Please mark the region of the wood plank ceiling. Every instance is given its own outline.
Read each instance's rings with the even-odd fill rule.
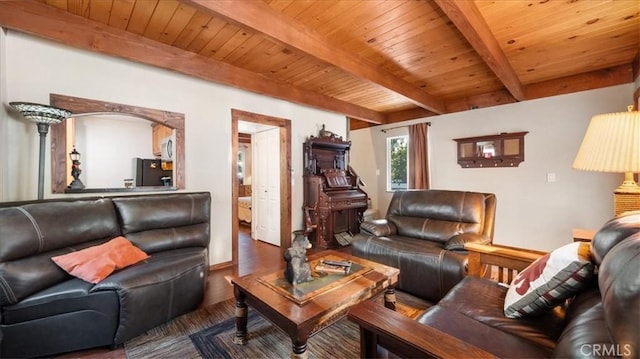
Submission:
[[[496,0],[321,0],[49,0],[27,1],[0,1],[0,26],[57,41],[74,47],[132,60],[286,100],[343,114],[351,118],[351,129],[532,99],[632,82],[637,68],[640,45],[640,0]]]

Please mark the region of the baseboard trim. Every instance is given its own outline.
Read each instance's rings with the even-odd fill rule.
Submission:
[[[221,269],[231,267],[232,265],[232,261],[226,261],[228,262],[224,262],[209,266],[209,272],[210,272]]]

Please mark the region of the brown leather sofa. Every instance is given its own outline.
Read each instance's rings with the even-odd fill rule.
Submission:
[[[162,323],[196,308],[202,302],[209,266],[208,246],[210,239],[210,194],[202,192],[94,198],[83,198],[0,204],[0,357],[7,358],[44,356],[102,346],[114,347]],[[117,236],[123,236],[151,257],[143,261],[115,272],[95,285],[67,274],[52,261],[52,257],[104,243]]]
[[[440,299],[467,274],[467,254],[464,248],[465,243],[474,243],[491,244],[493,239],[496,204],[495,194],[460,191],[442,190],[411,190],[394,192],[385,218],[363,222],[360,227],[361,232],[353,237],[351,254],[400,269],[400,275],[397,288],[435,303]]]
[[[506,318],[503,311],[506,288],[492,280],[470,275],[453,288],[449,294],[415,320],[410,319],[372,303],[364,303],[353,308],[348,317],[360,325],[362,338],[361,357],[379,357],[381,346],[402,357],[454,357],[565,358],[612,357],[639,358],[640,351],[640,210],[613,219],[605,224],[596,234],[591,244],[591,261],[597,268],[597,277],[564,304],[538,316],[515,319]],[[479,258],[487,257],[487,264],[515,263],[526,258],[533,260],[529,253],[510,250],[485,248]]]

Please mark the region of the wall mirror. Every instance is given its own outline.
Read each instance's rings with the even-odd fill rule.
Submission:
[[[52,106],[63,108],[80,115],[51,126],[52,170],[52,193],[78,193],[128,191],[155,191],[185,189],[184,166],[185,157],[184,144],[184,114],[155,109],[54,94],[50,94],[50,102]],[[154,168],[156,163],[167,173],[171,174],[171,180],[160,186],[139,182],[130,187],[125,186],[126,181],[137,174],[136,166],[141,166],[141,162],[135,158],[150,160]],[[85,153],[79,149],[82,155],[80,168],[84,171],[80,177],[85,183],[85,189],[67,189],[70,182],[70,163],[69,154],[74,145],[81,146]],[[173,143],[173,152],[170,159],[164,158],[165,154],[160,153],[161,144],[168,136]]]

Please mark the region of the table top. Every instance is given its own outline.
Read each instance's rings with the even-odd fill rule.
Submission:
[[[351,261],[356,264],[356,270],[340,279],[327,282],[318,288],[312,288],[297,294],[290,284],[286,283],[289,287],[279,287],[282,283],[274,284],[276,277],[284,278],[284,269],[277,272],[259,272],[232,279],[232,283],[237,296],[238,291],[245,295],[245,300],[249,305],[288,332],[287,328],[294,326],[299,331],[302,327],[306,331],[315,332],[344,316],[350,307],[360,302],[368,299],[382,292],[389,286],[397,283],[399,273],[398,269],[356,257],[338,251],[326,250],[308,257],[312,270],[319,260],[326,258]]]
[[[590,242],[597,231],[598,230],[579,228],[576,228],[572,229],[572,234],[574,242],[580,241],[585,242]]]

